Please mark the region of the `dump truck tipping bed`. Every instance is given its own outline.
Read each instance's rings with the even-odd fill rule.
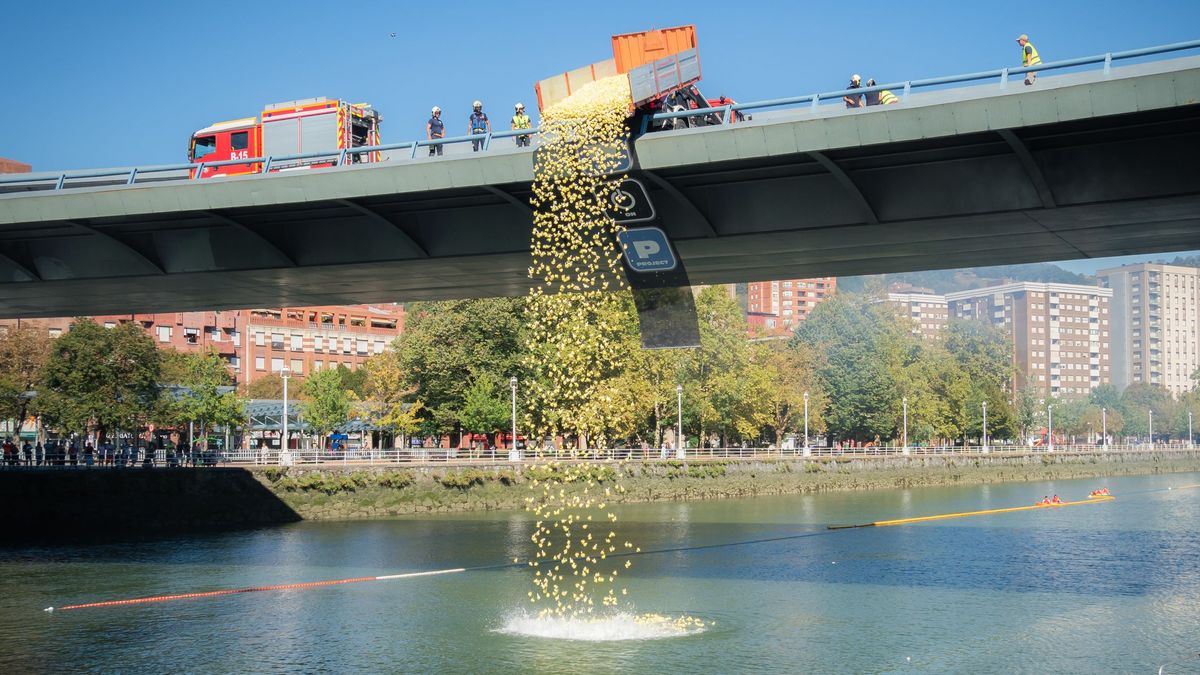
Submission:
[[[589,82],[618,74],[626,74],[629,78],[634,108],[700,80],[701,72],[694,26],[685,26],[612,36],[613,58],[544,79],[535,84],[539,110],[543,110],[564,99]]]

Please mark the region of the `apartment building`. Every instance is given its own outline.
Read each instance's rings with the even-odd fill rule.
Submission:
[[[886,302],[897,309],[901,315],[912,320],[913,324],[912,333],[924,339],[939,340],[943,338],[949,322],[949,311],[946,296],[934,293],[932,289],[915,287],[910,284],[892,284],[889,288]]]
[[[240,384],[249,384],[263,376],[288,368],[295,376],[302,377],[314,371],[341,365],[355,370],[369,357],[382,352],[404,329],[404,309],[396,304],[267,309],[117,315],[91,317],[105,328],[132,321],[138,323],[160,348],[189,352],[214,351],[227,361],[230,370]],[[0,326],[37,326],[45,329],[50,337],[57,337],[70,329],[75,318],[1,320]]]
[[[816,305],[832,296],[836,291],[837,277],[821,277],[817,278],[796,279],[746,283],[746,309],[748,322],[753,329],[757,327],[768,332],[790,333],[801,322],[806,319]]]
[[[1101,384],[1109,383],[1112,378],[1110,308],[1112,289],[1084,285],[1031,282],[1019,282],[946,294],[950,318],[981,320],[1003,328],[1012,340],[1016,375],[1014,385],[1019,388],[1034,387],[1049,395],[1068,397],[1082,397]]]
[[[1200,269],[1153,263],[1143,263],[1100,270],[1097,275],[1105,286],[1113,292],[1113,384],[1122,389],[1135,382],[1164,387],[1176,395],[1192,390],[1195,384],[1191,377],[1200,366],[1200,337],[1197,332],[1197,310],[1200,305]]]
[[[398,305],[357,305],[245,310],[247,340],[244,352],[244,368],[240,379],[247,384],[268,373],[279,373],[285,366],[293,376],[301,377],[323,369],[343,366],[355,370],[371,356],[382,353],[403,330],[404,317],[403,308]]]

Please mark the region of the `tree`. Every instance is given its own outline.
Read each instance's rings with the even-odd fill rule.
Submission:
[[[803,431],[805,420],[805,394],[808,394],[808,421],[810,433],[819,432],[823,427],[823,417],[818,413],[825,408],[824,394],[816,380],[813,354],[810,348],[803,344],[788,346],[777,342],[756,344],[753,350],[756,362],[761,363],[766,372],[765,387],[765,398],[770,418],[768,422],[775,446],[781,448],[785,435]]]
[[[345,425],[350,418],[351,406],[351,394],[344,389],[342,377],[336,369],[326,369],[313,374],[304,379],[303,390],[309,400],[302,405],[304,419],[311,431],[322,438]]]
[[[86,317],[76,321],[71,331],[55,340],[45,371],[44,388],[47,396],[38,403],[48,421],[64,430],[86,431],[93,423],[101,436],[114,426],[129,428],[150,413],[159,398],[160,355],[153,341],[135,323],[123,323],[111,328],[103,328]]]
[[[700,347],[692,351],[683,362],[682,377],[684,392],[685,415],[689,426],[695,426],[702,445],[708,433],[718,432],[722,445],[728,445],[732,437],[756,436],[758,430],[768,425],[765,407],[755,406],[750,398],[762,392],[747,384],[751,363],[747,324],[740,307],[723,286],[711,286],[703,289],[696,298],[701,341]]]
[[[28,327],[13,328],[0,332],[0,419],[15,419],[17,430],[28,417],[31,401],[27,392],[35,392],[43,377],[51,349],[51,342],[44,329]]]
[[[1041,415],[1041,405],[1036,393],[1032,387],[1026,387],[1018,391],[1016,401],[1014,421],[1020,436],[1019,440],[1021,444],[1028,443]]]
[[[406,401],[416,391],[416,387],[408,387],[406,375],[401,369],[394,352],[386,352],[367,361],[363,369],[366,374],[364,384],[364,391],[367,409],[375,424],[401,436],[401,441],[418,430],[423,420],[424,403],[418,400],[412,402]]]
[[[233,386],[233,379],[226,367],[225,361],[214,351],[195,354],[180,354],[176,357],[171,357],[173,368],[180,368],[179,378],[174,384],[180,385],[176,395],[160,407],[171,422],[178,425],[193,422],[200,423],[200,435],[204,436],[208,430],[219,426],[229,428],[245,420],[245,404],[234,391],[221,391],[221,388]]]
[[[405,332],[394,342],[394,357],[400,372],[404,374],[406,388],[412,388],[411,399],[423,401],[428,412],[432,432],[445,433],[453,431],[459,423],[467,384],[483,373],[496,373],[505,378],[513,375],[522,376],[519,368],[523,299],[499,298],[459,301],[414,303],[410,308]]]
[[[485,374],[476,377],[465,392],[461,418],[463,428],[473,433],[491,433],[504,429],[511,415],[509,403],[499,394],[496,379]]]
[[[1150,411],[1153,411],[1154,425],[1159,434],[1170,431],[1176,405],[1169,391],[1164,388],[1144,383],[1133,383],[1126,388],[1121,397],[1121,410],[1124,420],[1122,430],[1125,435],[1143,436],[1149,433],[1150,419]]]

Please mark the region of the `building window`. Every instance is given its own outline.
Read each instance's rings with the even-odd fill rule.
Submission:
[[[255,332],[255,342],[256,346],[265,346],[265,334],[262,332]]]
[[[284,367],[284,361],[282,358],[274,357],[271,360],[271,368],[272,372],[280,372]]]
[[[293,373],[298,375],[303,373],[303,363],[301,359],[291,359],[290,363],[290,367]]]
[[[198,344],[199,340],[199,330],[195,328],[183,328],[184,339],[187,344]]]
[[[265,370],[265,361],[264,357],[255,357],[255,366],[256,370],[261,371]]]
[[[283,334],[272,334],[272,343],[271,345],[273,349],[282,350],[284,347],[284,338]]]
[[[313,337],[314,343],[314,350],[319,352],[323,350],[323,337],[318,335]]]
[[[323,367],[324,363],[322,360],[316,360],[314,363],[314,371],[321,371]]]
[[[234,345],[239,347],[241,346],[240,333],[236,330],[231,332],[231,338]]]
[[[240,369],[240,357],[236,356],[230,356],[229,361],[230,365],[235,369]]]
[[[303,336],[296,334],[291,335],[290,347],[291,351],[303,351]]]
[[[104,327],[104,328],[109,329],[115,328],[116,324],[116,323],[111,321],[107,321],[103,323]]]
[[[165,343],[170,342],[171,338],[172,330],[171,326],[158,326],[156,330],[159,342]]]

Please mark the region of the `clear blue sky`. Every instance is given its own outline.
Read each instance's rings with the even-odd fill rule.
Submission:
[[[268,103],[323,95],[373,103],[384,114],[384,140],[397,141],[421,136],[430,106],[440,104],[453,134],[465,126],[471,100],[477,97],[504,127],[516,100],[536,109],[532,85],[539,78],[610,57],[610,34],[691,23],[697,24],[704,72],[703,92],[749,100],[840,88],[854,71],[883,82],[994,68],[1020,60],[1014,36],[1028,32],[1046,60],[1200,38],[1200,1],[1191,0],[1151,3],[1102,0],[1024,4],[1009,2],[690,2],[341,2],[294,0],[283,2],[65,1],[6,3],[0,30],[4,53],[0,79],[8,102],[0,110],[0,154],[46,170],[184,161],[190,132],[216,121],[256,115]]]

